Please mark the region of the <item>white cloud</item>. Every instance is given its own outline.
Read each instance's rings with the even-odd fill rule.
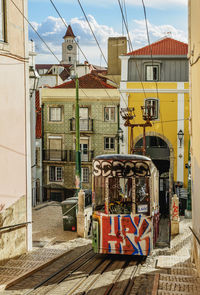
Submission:
[[[94,64],[105,65],[103,58],[85,19],[81,18],[73,18],[70,23],[72,26],[73,31],[79,41],[80,48],[84,53],[89,62]],[[63,37],[66,31],[66,28],[60,18],[50,16],[41,23],[42,24],[32,23],[38,32],[48,45],[57,57],[61,61]],[[187,34],[183,31],[177,29],[173,26],[168,24],[160,25],[155,25],[148,22],[149,34],[151,43],[152,43],[165,36],[170,32],[172,38],[185,42],[187,42]],[[111,27],[99,24],[91,14],[88,18],[90,22],[91,26],[100,45],[105,57],[107,58],[107,41],[109,37],[119,36],[120,34]],[[132,20],[129,26],[130,35],[134,49],[144,46],[148,44],[145,24],[144,20]],[[35,58],[37,63],[59,63],[49,51],[45,45],[31,29],[29,38],[34,40],[36,44],[36,51],[39,55]],[[80,54],[80,61],[82,62],[86,59]]]
[[[150,38],[150,42],[152,43],[163,37],[168,36],[180,41],[187,43],[188,42],[187,38],[187,34],[184,31],[176,29],[174,26],[170,25],[155,25],[148,22],[148,29]],[[133,25],[134,29],[130,31],[130,35],[132,40],[133,40],[133,47],[136,48],[142,47],[148,44],[146,28],[146,25],[144,20],[133,20]]]

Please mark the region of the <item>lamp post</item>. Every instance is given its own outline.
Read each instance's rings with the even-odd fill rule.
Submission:
[[[179,145],[180,149],[182,147],[182,143],[184,135],[183,131],[180,129],[177,135],[178,135],[179,143],[180,141],[180,147]]]
[[[80,143],[80,134],[79,117],[79,82],[77,74],[75,77],[76,89],[76,107],[75,111],[76,133],[76,166],[75,183],[77,195],[78,197],[78,193],[81,187],[81,160]]]

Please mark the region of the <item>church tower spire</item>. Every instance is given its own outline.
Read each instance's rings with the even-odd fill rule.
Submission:
[[[64,64],[75,64],[75,63],[77,60],[77,45],[75,41],[75,36],[70,25],[68,25],[68,27],[64,37],[63,36],[64,41],[62,44],[62,59],[61,63]]]

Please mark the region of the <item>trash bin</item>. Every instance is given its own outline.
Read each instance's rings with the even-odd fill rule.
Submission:
[[[63,219],[63,227],[64,231],[76,231],[77,227],[77,223],[76,216],[78,199],[77,197],[73,197],[66,200],[61,203],[62,207]]]

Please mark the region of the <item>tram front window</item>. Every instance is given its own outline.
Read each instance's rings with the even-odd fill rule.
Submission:
[[[109,178],[109,206],[109,213],[114,214],[130,214],[132,210],[132,179],[130,178],[126,178],[112,177],[114,178]]]

